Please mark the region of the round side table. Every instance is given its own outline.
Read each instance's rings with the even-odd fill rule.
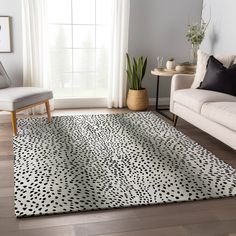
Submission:
[[[172,77],[173,75],[180,74],[195,74],[195,72],[193,71],[188,71],[178,72],[175,70],[159,69],[155,69],[151,71],[152,76],[153,75],[156,76],[157,80],[156,95],[156,111],[168,119],[172,121],[174,121],[174,117],[170,117],[163,112],[161,111],[165,110],[169,110],[169,107],[164,108],[160,108],[159,105],[159,83],[160,77]]]

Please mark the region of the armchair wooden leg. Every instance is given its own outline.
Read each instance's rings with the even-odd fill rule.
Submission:
[[[48,121],[51,122],[51,114],[49,101],[46,101],[45,104],[48,118]]]
[[[178,116],[176,115],[174,115],[174,120],[173,118],[174,123],[174,127],[176,127],[178,119]]]
[[[11,120],[12,124],[13,134],[15,137],[17,134],[17,126],[16,115],[16,111],[12,111],[11,114]]]

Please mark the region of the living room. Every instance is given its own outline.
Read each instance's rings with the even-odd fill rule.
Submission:
[[[104,235],[110,236],[153,235],[218,235],[236,236],[236,125],[236,52],[235,48],[236,34],[234,28],[236,2],[232,0],[225,1],[215,0],[183,0],[177,1],[161,0],[0,0],[0,236],[33,235],[47,236]]]

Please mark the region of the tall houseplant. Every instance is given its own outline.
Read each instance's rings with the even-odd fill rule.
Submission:
[[[136,58],[131,59],[127,52],[126,56],[127,58],[127,75],[130,89],[129,90],[127,100],[127,105],[130,110],[140,111],[145,110],[146,110],[149,104],[148,101],[148,94],[146,89],[142,87],[142,82],[146,72],[147,62],[147,58],[144,59],[142,56],[136,59]]]

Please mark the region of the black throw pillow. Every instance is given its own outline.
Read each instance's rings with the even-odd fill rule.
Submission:
[[[208,60],[207,66],[207,70],[203,81],[201,83],[198,89],[202,89],[215,91],[225,93],[236,96],[236,64],[232,65],[228,68],[224,67],[222,63],[215,58],[214,56],[210,56]]]

